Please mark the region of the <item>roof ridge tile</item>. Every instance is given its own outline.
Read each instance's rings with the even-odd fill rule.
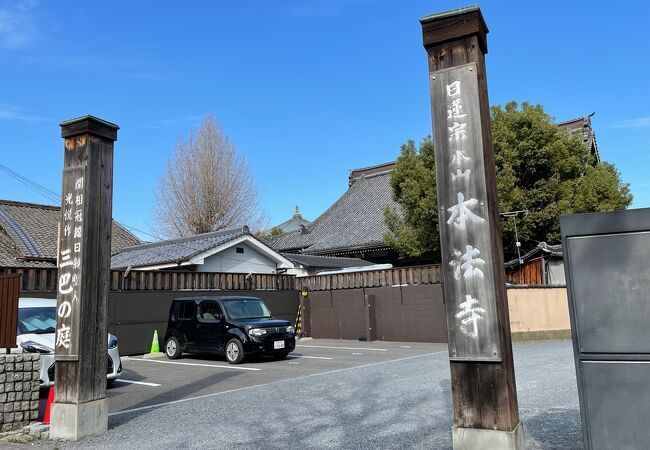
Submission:
[[[154,248],[160,246],[177,244],[181,244],[189,242],[198,241],[215,237],[241,234],[242,235],[251,233],[246,227],[240,227],[231,229],[215,231],[215,232],[204,233],[191,236],[169,239],[165,239],[153,242],[127,247],[121,250],[119,253],[149,248]]]

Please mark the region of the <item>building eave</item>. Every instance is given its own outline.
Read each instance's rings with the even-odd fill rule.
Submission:
[[[206,258],[223,251],[240,243],[245,242],[270,259],[276,262],[278,269],[291,269],[295,267],[293,263],[289,260],[262,242],[250,235],[244,235],[209,249],[194,256],[189,260],[189,264],[204,264]]]

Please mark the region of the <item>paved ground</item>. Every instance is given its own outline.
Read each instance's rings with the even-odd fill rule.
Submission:
[[[451,403],[446,345],[405,343],[305,340],[297,349],[293,358],[282,361],[260,361],[245,364],[236,369],[215,358],[184,358],[171,365],[167,359],[149,360],[131,358],[124,361],[124,380],[150,384],[119,383],[108,391],[110,417],[108,434],[85,442],[58,444],[60,448],[116,449],[201,448],[340,448],[351,449],[374,448],[418,448],[443,449],[451,447]],[[515,345],[514,350],[520,410],[529,449],[581,449],[582,445],[574,366],[570,341],[551,341]]]

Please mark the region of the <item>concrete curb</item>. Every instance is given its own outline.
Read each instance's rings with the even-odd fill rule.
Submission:
[[[8,432],[0,433],[0,440],[20,444],[25,444],[30,443],[36,440],[45,440],[49,439],[49,426],[40,422],[35,422],[19,430],[12,431]]]

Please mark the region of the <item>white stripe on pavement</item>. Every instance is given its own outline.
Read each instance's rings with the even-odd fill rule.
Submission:
[[[412,356],[392,360],[366,364],[364,365],[327,371],[303,376],[250,386],[243,387],[220,392],[213,393],[166,402],[110,413],[107,415],[112,416],[125,414],[177,404],[195,400],[214,397],[222,395],[251,389],[279,384],[318,376],[364,368],[396,362],[400,362],[413,359],[443,354],[448,355],[448,350]]]
[[[304,345],[296,345],[296,347],[317,348],[331,349],[352,350],[359,350],[376,351],[380,351],[384,352],[389,350],[387,349],[365,348],[354,348],[346,347],[328,346],[324,346]]]
[[[333,358],[329,357],[308,356],[302,355],[290,355],[286,357],[289,358],[301,358],[314,359],[329,360],[333,360]]]
[[[160,384],[147,382],[128,380],[124,379],[120,378],[121,379],[116,379],[115,382],[127,383],[132,384],[144,385],[145,386],[157,387],[161,386]]]
[[[131,361],[135,361],[150,362],[162,364],[170,364],[191,366],[195,366],[217,368],[222,368],[240,370],[259,371],[263,369],[255,368],[245,367],[230,365],[216,365],[210,364],[190,363],[167,361],[162,361],[151,359],[131,358]]]

